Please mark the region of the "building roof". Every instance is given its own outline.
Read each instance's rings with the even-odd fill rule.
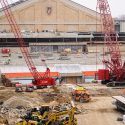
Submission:
[[[62,2],[77,9],[80,9],[81,11],[85,11],[89,13],[91,13],[91,14],[96,16],[96,11],[93,10],[82,5],[75,2],[71,0],[59,0]],[[14,10],[19,9],[17,8],[21,9],[21,7],[25,7],[29,5],[29,4],[33,4],[39,0],[19,0],[11,4],[9,4],[9,7],[13,9]],[[0,12],[3,11],[3,7],[2,9],[1,7]],[[3,14],[2,12],[1,14]]]

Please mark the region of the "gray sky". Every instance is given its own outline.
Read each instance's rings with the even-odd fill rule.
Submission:
[[[119,17],[121,15],[125,15],[125,0],[108,0],[109,4],[110,4],[111,12],[113,17]],[[97,0],[73,0],[73,1],[81,4],[85,6],[94,10],[96,10],[96,8]]]

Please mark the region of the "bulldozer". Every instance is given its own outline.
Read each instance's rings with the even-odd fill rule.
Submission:
[[[72,99],[75,101],[77,101],[81,103],[88,102],[91,100],[90,95],[87,90],[83,87],[78,87],[74,90],[73,90],[71,94],[72,94]]]
[[[49,107],[45,106],[40,109],[38,110],[33,110],[28,114],[20,121],[15,124],[18,125],[77,125],[77,121],[75,117],[74,119],[74,116],[76,108],[74,107],[72,107],[72,108],[65,111],[53,111],[49,110]]]

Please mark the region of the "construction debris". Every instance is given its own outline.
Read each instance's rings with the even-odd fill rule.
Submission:
[[[57,106],[53,109],[48,106],[43,106],[39,108],[35,108],[30,110],[23,118],[22,120],[16,123],[16,125],[20,125],[24,124],[22,125],[33,124],[34,122],[34,125],[42,124],[47,125],[77,125],[77,121],[75,117],[74,116],[75,111],[75,107],[72,107],[71,104],[69,104],[63,105],[65,104]]]
[[[14,96],[10,98],[1,105],[0,106],[0,114],[2,117],[6,117],[8,119],[9,125],[13,125],[15,124],[15,120],[16,120],[21,117],[25,115],[26,114],[26,110],[27,110],[34,107],[39,106],[40,106],[40,102],[43,101],[39,98],[31,98],[24,96]]]

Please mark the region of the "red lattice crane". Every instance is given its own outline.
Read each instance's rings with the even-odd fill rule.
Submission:
[[[7,0],[0,0],[1,5],[7,19],[10,25],[12,31],[15,37],[16,41],[17,41],[19,46],[24,58],[27,65],[34,79],[33,82],[34,85],[38,87],[46,86],[50,86],[55,85],[55,80],[51,77],[50,76],[50,69],[48,68],[46,68],[46,73],[45,71],[44,75],[42,75],[38,72],[30,55],[28,51],[28,48],[27,48],[24,40],[19,26],[16,21],[14,16],[11,10],[11,6],[10,8],[9,4]]]
[[[107,50],[110,54],[110,58],[109,59],[105,57],[103,60],[103,62],[108,70],[109,72],[109,78],[108,76],[106,80],[105,77],[106,73],[105,71],[107,70],[102,70],[105,72],[101,73],[104,75],[102,81],[103,79],[103,83],[112,82],[112,84],[116,84],[117,86],[117,82],[119,84],[124,82],[125,80],[125,62],[124,65],[121,57],[121,55],[119,45],[119,41],[117,39],[117,35],[115,31],[113,20],[111,13],[110,7],[108,1],[106,0],[97,0],[97,11],[98,9],[100,14],[103,27],[103,29],[105,40],[105,44],[107,48]],[[100,73],[99,75],[101,75]]]

